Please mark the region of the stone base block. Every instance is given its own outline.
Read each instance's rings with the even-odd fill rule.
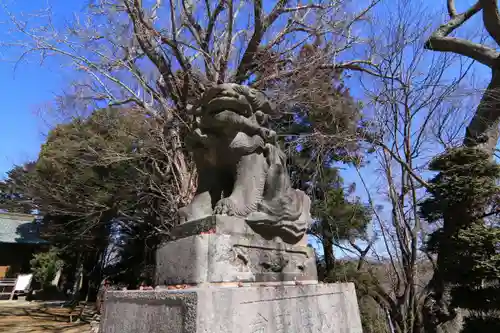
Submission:
[[[248,282],[317,281],[316,260],[314,250],[303,243],[292,245],[275,239],[267,240],[260,235],[252,232],[243,220],[238,218],[222,216],[214,216],[206,219],[187,223],[174,229],[172,234],[176,239],[165,244],[157,250],[156,267],[156,285],[192,284],[196,285],[210,283]],[[204,234],[200,232],[211,232]]]
[[[275,333],[362,333],[362,329],[357,301],[353,284],[317,284],[313,285],[265,287],[219,288],[194,288],[175,291],[115,291],[106,293],[101,328],[101,333]]]

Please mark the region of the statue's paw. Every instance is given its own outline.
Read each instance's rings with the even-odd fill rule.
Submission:
[[[231,199],[229,198],[224,198],[220,200],[219,200],[216,205],[214,209],[214,213],[220,215],[234,215],[235,211],[235,205]]]

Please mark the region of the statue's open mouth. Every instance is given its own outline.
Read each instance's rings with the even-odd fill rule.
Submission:
[[[231,111],[246,117],[250,117],[252,114],[252,108],[244,96],[240,96],[237,98],[225,96],[219,96],[214,98],[208,102],[205,106],[205,110],[210,114],[215,114],[224,111]]]

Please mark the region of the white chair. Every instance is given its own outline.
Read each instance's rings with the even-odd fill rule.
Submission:
[[[27,294],[29,291],[33,276],[33,274],[19,274],[16,280],[16,282],[13,288],[10,296],[10,300],[12,300],[13,299],[15,294]]]

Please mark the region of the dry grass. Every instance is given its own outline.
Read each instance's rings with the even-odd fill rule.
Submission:
[[[90,332],[90,326],[87,322],[69,323],[68,317],[58,317],[54,316],[54,312],[50,309],[30,305],[24,306],[18,306],[0,305],[0,332],[19,333],[39,333],[43,332],[60,333],[86,333]]]

